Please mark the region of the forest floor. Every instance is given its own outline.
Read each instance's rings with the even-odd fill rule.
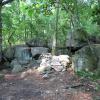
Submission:
[[[98,89],[97,88],[99,83],[100,85],[100,80],[94,81],[91,80],[87,78],[83,78],[78,76],[74,74],[72,70],[69,69],[65,72],[55,72],[49,73],[48,77],[43,77],[43,76],[39,74],[34,70],[32,70],[30,69],[26,71],[21,73],[15,74],[11,74],[6,71],[1,72],[4,76],[0,78],[0,100],[100,100],[100,90]]]

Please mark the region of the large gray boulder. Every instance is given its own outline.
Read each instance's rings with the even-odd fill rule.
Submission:
[[[75,56],[74,54],[72,58],[73,62],[73,66],[72,66],[75,71],[87,70],[92,71],[97,70],[95,69],[100,69],[100,44],[93,44],[95,45],[86,46],[81,49],[75,53]]]
[[[67,34],[66,41],[66,45],[67,47],[80,48],[86,45],[87,45],[87,39],[88,35],[86,31],[84,29],[80,28],[72,31],[69,31]]]
[[[14,47],[8,47],[10,48],[6,48],[3,52],[4,59],[5,58],[10,60],[14,59],[14,51],[15,53]]]
[[[20,64],[19,63],[17,59],[13,59],[15,60],[12,60],[11,64],[12,70],[13,73],[17,73],[23,70],[25,68]]]
[[[39,60],[32,59],[28,65],[26,66],[29,68],[35,68],[39,67],[40,63]]]
[[[14,58],[16,58],[21,65],[25,65],[29,63],[32,58],[31,52],[30,48],[24,45],[20,46],[22,45],[18,46],[16,46],[15,49],[15,53]]]
[[[26,46],[27,45],[30,47],[43,47],[47,45],[46,41],[42,40],[44,39],[37,38],[36,39],[32,39],[26,42]]]
[[[32,57],[33,57],[39,54],[40,55],[43,53],[48,53],[48,51],[49,49],[45,47],[31,47],[31,51]]]

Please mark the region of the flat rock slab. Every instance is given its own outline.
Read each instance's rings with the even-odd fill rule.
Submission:
[[[31,52],[33,57],[38,54],[47,53],[48,53],[48,48],[44,47],[31,47]]]

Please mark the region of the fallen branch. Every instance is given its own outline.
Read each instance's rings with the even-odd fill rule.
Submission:
[[[75,84],[67,86],[66,87],[65,89],[74,88],[78,88],[84,86],[84,85],[80,83],[81,84]]]

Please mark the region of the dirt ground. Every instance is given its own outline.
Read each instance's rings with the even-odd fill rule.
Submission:
[[[0,100],[100,100],[100,90],[97,90],[96,85],[100,83],[100,80],[99,80],[96,82],[90,80],[86,78],[79,78],[78,76],[74,75],[73,71],[69,70],[65,72],[53,72],[48,74],[48,76],[44,76],[44,77],[35,71],[31,69],[30,69],[26,71],[21,73],[15,74],[11,74],[5,71],[3,71],[4,75],[3,76],[0,80]]]

